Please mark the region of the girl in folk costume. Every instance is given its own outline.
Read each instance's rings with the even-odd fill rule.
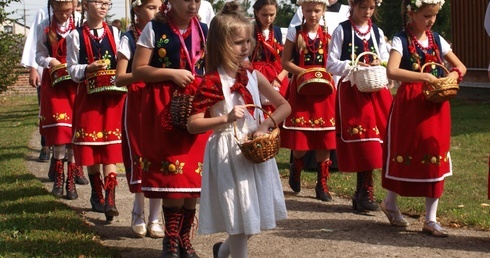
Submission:
[[[244,64],[252,49],[252,24],[240,11],[240,4],[236,1],[225,3],[222,11],[212,20],[207,44],[206,74],[194,100],[194,114],[189,118],[188,129],[192,134],[213,130],[206,147],[204,157],[202,190],[199,215],[200,223],[199,232],[206,235],[225,231],[228,235],[227,241],[213,245],[213,257],[247,257],[247,241],[253,235],[261,231],[275,228],[278,220],[285,219],[287,215],[282,188],[275,159],[270,159],[261,163],[253,163],[245,158],[238,147],[234,134],[234,123],[236,123],[237,137],[240,139],[253,132],[255,136],[265,135],[274,124],[272,120],[281,121],[290,113],[290,107],[286,100],[270,86],[268,79],[258,71],[245,69]],[[264,120],[264,114],[260,109],[247,108],[245,104],[253,104],[260,107],[260,93],[270,100],[276,108],[270,117]]]
[[[250,60],[253,68],[261,72],[269,81],[272,86],[284,96],[286,95],[289,82],[288,77],[288,72],[282,68],[281,60],[280,56],[283,48],[282,43],[282,34],[280,28],[274,25],[273,24],[278,8],[277,0],[258,0],[253,5],[255,20],[255,28],[254,33],[256,44],[251,54]],[[266,99],[262,97],[262,104],[265,110],[270,113],[274,109],[271,103]]]
[[[40,126],[41,132],[46,138],[46,142],[48,146],[54,146],[53,149],[52,172],[54,176],[54,182],[52,192],[53,196],[60,197],[63,195],[63,185],[65,177],[64,172],[64,160],[65,154],[68,162],[66,181],[66,198],[72,200],[78,198],[75,184],[75,180],[77,175],[86,180],[83,175],[83,168],[76,165],[71,144],[72,134],[73,109],[75,98],[77,84],[71,80],[66,71],[66,55],[67,51],[65,38],[71,31],[75,29],[74,22],[75,19],[74,4],[73,0],[48,0],[48,18],[44,20],[37,26],[38,34],[36,50],[36,61],[38,65],[44,68],[43,73],[41,87],[41,109],[40,113],[41,121]],[[54,78],[50,78],[50,72],[53,72]],[[49,15],[52,11],[53,15]]]
[[[424,83],[429,83],[446,74],[437,65],[428,65],[421,71],[425,63],[433,62],[441,64],[445,60],[453,67],[447,76],[461,80],[466,71],[465,67],[451,49],[448,43],[438,34],[430,30],[436,19],[438,13],[445,0],[424,0],[418,1],[404,0],[402,5],[403,11],[402,17],[409,18],[404,30],[398,33],[394,37],[387,68],[388,78],[402,82],[397,91],[390,113],[387,127],[385,161],[383,169],[382,186],[389,191],[381,204],[381,208],[393,226],[408,226],[397,206],[397,195],[408,196],[425,197],[426,214],[425,221],[422,231],[437,237],[444,237],[449,235],[437,222],[437,211],[438,201],[443,191],[445,177],[452,175],[451,157],[449,153],[451,125],[450,110],[449,102],[435,103],[424,97],[423,88]]]
[[[141,189],[142,176],[141,149],[139,145],[140,141],[141,107],[142,100],[141,89],[145,87],[144,81],[137,81],[133,76],[131,70],[133,56],[136,49],[136,43],[142,31],[147,23],[153,19],[162,3],[160,0],[131,0],[131,27],[132,29],[123,34],[118,53],[118,59],[116,71],[116,85],[121,86],[128,85],[128,92],[126,96],[125,108],[123,118],[123,140],[122,144],[123,152],[123,158],[130,192],[135,194],[133,206],[131,223],[132,229],[138,236],[143,237],[148,233],[150,237],[159,238],[164,237],[164,232],[159,223],[159,217],[161,209],[161,199],[157,198],[150,198],[149,203],[150,207],[147,227],[144,216],[145,197]]]
[[[118,32],[116,28],[108,26],[103,20],[113,4],[109,1],[84,1],[82,3],[82,21],[86,11],[87,17],[81,27],[71,32],[67,37],[67,69],[73,80],[79,83],[74,110],[74,133],[73,142],[75,146],[75,158],[79,165],[87,166],[92,191],[90,200],[93,211],[105,213],[106,219],[110,221],[119,214],[115,202],[115,189],[117,184],[116,163],[122,162],[121,139],[121,122],[124,99],[124,92],[123,88],[116,87],[113,83],[115,75],[117,47],[119,43]],[[102,182],[100,174],[101,164],[105,182]],[[105,188],[105,198],[102,192]]]
[[[358,211],[374,211],[380,209],[374,197],[373,169],[381,169],[383,160],[382,145],[386,129],[387,118],[392,100],[392,96],[387,87],[379,91],[366,93],[360,91],[347,77],[344,81],[340,80],[337,90],[336,113],[336,147],[339,170],[343,172],[356,172],[357,178],[356,190],[352,200],[354,209]],[[371,22],[371,17],[376,13],[376,6],[381,4],[381,0],[350,0],[351,14],[348,20],[341,23],[333,33],[329,51],[329,56],[327,64],[327,70],[335,75],[346,77],[353,68],[354,61],[362,52],[371,52],[376,54],[380,59],[372,55],[361,56],[358,65],[365,66],[372,66],[381,65],[381,61],[386,62],[389,56],[387,49],[383,31]]]
[[[195,135],[189,134],[185,128],[179,128],[179,124],[171,123],[181,115],[171,112],[171,103],[175,104],[183,94],[193,94],[201,81],[203,72],[205,37],[207,33],[207,25],[198,21],[197,15],[200,5],[200,0],[171,0],[161,6],[160,10],[152,21],[147,24],[138,41],[133,63],[133,75],[135,79],[144,81],[146,85],[141,91],[143,96],[141,112],[141,159],[143,167],[143,175],[141,188],[147,198],[163,198],[163,210],[166,234],[163,240],[163,257],[197,257],[189,238],[195,215],[197,202],[201,189],[201,176],[203,152],[207,138],[207,134]]]
[[[304,19],[303,24],[293,28],[289,28],[282,58],[282,64],[285,69],[294,75],[288,91],[288,100],[293,110],[283,123],[284,130],[281,131],[281,146],[291,149],[293,153],[293,161],[290,166],[289,185],[295,192],[299,192],[301,188],[300,176],[303,166],[302,158],[308,150],[316,150],[318,180],[315,188],[316,198],[326,202],[332,200],[327,183],[329,177],[330,155],[330,150],[335,149],[335,90],[331,76],[325,73],[321,79],[326,83],[321,86],[321,91],[303,94],[296,79],[309,68],[326,68],[328,46],[330,38],[324,27],[319,25],[325,11],[327,0],[301,0],[297,2],[302,8]]]

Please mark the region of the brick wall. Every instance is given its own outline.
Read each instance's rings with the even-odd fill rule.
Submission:
[[[27,68],[20,67],[16,67],[21,70],[21,74],[20,74],[16,83],[9,87],[9,89],[5,92],[1,93],[1,95],[10,95],[14,94],[21,95],[36,95],[36,89],[33,87],[29,85],[29,72]]]

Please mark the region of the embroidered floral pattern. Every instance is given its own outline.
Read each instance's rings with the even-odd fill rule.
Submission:
[[[317,119],[310,119],[309,122],[311,126],[311,127],[320,126],[324,125],[325,124],[325,120],[324,122],[323,118],[319,118]]]
[[[352,135],[359,135],[357,134],[361,135],[366,132],[366,129],[361,125],[359,125],[355,127],[349,127],[351,128],[347,129],[348,133]]]
[[[392,159],[392,161],[406,165],[410,165],[412,158],[412,157],[408,155],[404,156],[400,155],[395,155],[395,158]]]
[[[57,113],[55,114],[53,114],[53,118],[57,121],[63,120],[67,121],[71,119],[70,118],[66,113],[60,113],[62,114]]]
[[[449,153],[444,154],[443,156],[439,155],[425,154],[420,161],[420,163],[427,165],[433,165],[438,166],[442,164],[442,163],[446,163],[449,162]],[[394,162],[406,165],[410,165],[413,159],[411,156],[407,155],[395,155],[395,157],[391,160]]]
[[[422,164],[431,165],[431,164],[434,165],[438,166],[442,163],[440,162],[448,162],[449,158],[449,156],[447,152],[446,155],[442,156],[436,156],[428,154],[424,155],[423,159],[421,162]]]
[[[144,164],[143,161],[142,157],[140,156],[135,156],[134,155],[133,160],[136,160],[133,163],[133,165],[139,168],[139,169],[143,169]]]
[[[140,162],[143,171],[147,172],[149,171],[149,167],[151,164],[151,162],[146,159],[147,158],[143,159],[141,158],[140,160],[141,164]]]
[[[199,162],[198,161],[198,166],[196,170],[195,171],[196,173],[202,176],[203,167],[203,163]]]
[[[104,55],[102,56],[101,60],[104,60],[107,65],[106,68],[107,70],[111,69],[111,62],[110,58],[113,57],[109,54],[108,50],[106,50]]]
[[[114,130],[109,131],[105,130],[97,132],[94,131],[89,133],[87,132],[82,128],[83,129],[78,130],[75,134],[76,139],[84,138],[88,138],[92,140],[92,141],[96,141],[107,140],[107,139],[115,137],[115,138],[120,140],[122,135],[122,134],[119,128],[117,128]]]
[[[304,118],[305,117],[300,117],[296,118],[294,117],[290,119],[292,120],[290,121],[294,124],[292,125],[304,125],[306,122]]]
[[[167,55],[167,51],[165,47],[165,45],[169,43],[170,41],[167,35],[165,34],[163,34],[158,40],[156,43],[157,52],[159,57],[158,59],[162,64],[162,68],[169,67],[172,65],[168,56]]]
[[[160,171],[164,172],[166,174],[183,174],[183,168],[185,165],[185,163],[178,160],[174,162],[176,163],[171,163],[167,161],[163,161],[162,164]]]

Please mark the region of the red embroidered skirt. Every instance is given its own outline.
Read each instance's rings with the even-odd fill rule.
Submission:
[[[328,150],[336,148],[335,137],[335,106],[336,90],[334,89],[333,93],[328,95],[313,96],[299,95],[297,89],[296,77],[293,77],[290,83],[287,99],[292,109],[291,114],[285,119],[281,133],[281,146],[293,150],[303,151],[310,150]]]
[[[104,94],[87,94],[87,89],[85,83],[80,83],[78,89],[74,109],[74,133],[73,140],[75,157],[78,165],[85,166],[90,166],[96,164],[113,164],[122,162],[122,151],[121,147],[122,131],[122,118],[125,95],[119,93],[110,95]]]
[[[175,128],[171,124],[171,119],[169,110],[170,106],[170,101],[175,90],[182,90],[172,83],[166,82],[164,83],[149,83],[142,91],[141,121],[142,121],[140,129],[141,135],[141,142],[142,164],[143,168],[142,177],[142,190],[147,198],[170,198],[174,199],[187,198],[195,198],[200,197],[202,165],[205,147],[209,134],[190,134],[184,129]],[[190,87],[197,87],[197,82]]]
[[[399,88],[395,97],[388,121],[387,134],[385,142],[385,164],[383,171],[382,186],[402,196],[413,196],[439,198],[443,191],[445,177],[452,175],[451,157],[449,152],[451,127],[450,106],[448,101],[438,104],[426,100],[422,93],[422,83],[404,83]]]
[[[138,82],[129,86],[124,108],[123,123],[123,137],[122,142],[123,160],[125,168],[126,176],[130,192],[133,193],[137,193],[142,192],[141,188],[142,176],[142,168],[140,160],[141,156],[140,139],[141,110],[142,96],[141,89],[143,89],[146,84],[142,82]]]
[[[346,172],[353,172],[368,171],[382,167],[383,161],[383,152],[382,145],[386,131],[387,120],[392,100],[391,92],[386,88],[378,92],[370,93],[364,93],[359,91],[356,86],[352,87],[350,82],[340,82],[337,92],[336,113],[336,145],[337,159],[339,171]]]
[[[77,83],[71,81],[71,83],[66,83],[62,86],[51,87],[52,81],[49,73],[49,69],[44,69],[41,86],[40,101],[40,132],[46,139],[46,145],[48,146],[70,144],[72,140],[73,133],[72,129],[73,117],[73,110],[77,87]]]

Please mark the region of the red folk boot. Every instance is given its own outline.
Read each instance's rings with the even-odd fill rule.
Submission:
[[[66,198],[70,200],[74,200],[78,198],[77,189],[76,191],[75,179],[77,166],[74,163],[68,162],[67,174],[66,187]]]
[[[183,218],[180,233],[181,244],[180,249],[180,253],[181,257],[186,258],[199,258],[192,246],[191,241],[191,232],[194,220],[195,219],[196,209],[185,209],[184,207],[183,212]]]
[[[89,179],[91,187],[91,193],[90,202],[92,207],[92,211],[102,213],[104,213],[105,201],[103,193],[103,184],[100,173],[96,173],[98,174],[89,174]]]
[[[64,173],[64,164],[63,160],[60,160],[54,159],[55,173],[54,182],[53,186],[52,193],[55,197],[60,198],[63,196]]]
[[[81,166],[76,166],[77,169],[75,171],[75,183],[81,185],[86,185],[90,182],[88,181],[84,174],[83,167]]]
[[[332,197],[330,193],[329,192],[328,184],[329,172],[329,166],[333,163],[329,160],[328,160],[324,162],[318,162],[317,175],[317,184],[315,188],[316,198],[322,201],[332,201]]]
[[[120,214],[119,213],[116,207],[115,200],[115,192],[117,184],[117,175],[115,172],[111,172],[105,177],[104,181],[105,189],[105,206],[104,211],[106,218],[107,221],[112,221],[114,216],[118,216]]]
[[[183,214],[181,208],[167,208],[163,207],[163,211],[165,223],[165,235],[163,239],[163,258],[181,258],[180,251],[180,241],[181,243],[179,232],[180,234],[181,225]]]

